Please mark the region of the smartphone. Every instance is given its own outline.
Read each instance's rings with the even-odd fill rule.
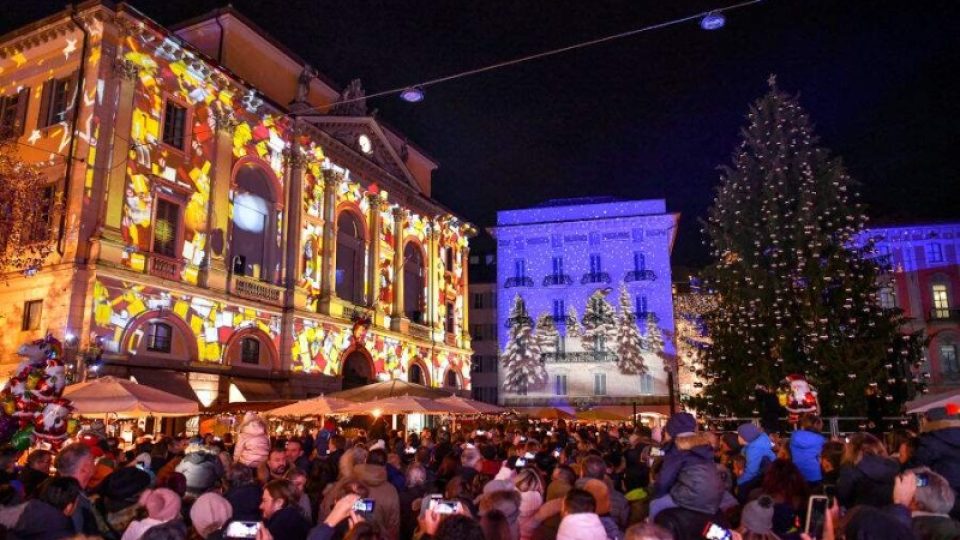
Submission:
[[[650,456],[653,457],[662,457],[663,455],[663,451],[661,448],[657,447],[651,447],[650,452]]]
[[[561,451],[559,450],[554,450],[553,453],[554,458],[559,458],[561,453]]]
[[[434,499],[431,502],[431,507],[439,514],[453,514],[459,512],[460,508],[460,502],[456,500]]]
[[[483,430],[476,430],[476,435],[480,436],[484,436],[486,432]]]
[[[239,539],[256,538],[258,532],[262,523],[258,522],[252,521],[231,521],[224,532],[224,537],[235,539]]]
[[[525,436],[521,436],[520,439],[521,442],[525,442],[527,441],[527,437]]]
[[[814,495],[809,498],[806,521],[804,532],[814,539],[822,539],[824,535],[825,522],[828,509],[828,497],[821,495]]]
[[[526,452],[523,457],[527,460],[535,459],[535,455],[534,454],[530,452]]]
[[[916,483],[916,487],[920,488],[921,487],[927,487],[929,484],[929,476],[925,473],[915,473]]]
[[[703,538],[707,540],[731,540],[732,536],[731,531],[713,522],[708,522],[703,533]]]
[[[408,454],[415,454],[417,451],[417,449],[409,446],[405,448],[405,453]]]
[[[525,467],[527,461],[523,458],[518,458],[515,463],[515,468],[520,468]]]
[[[353,511],[360,513],[369,514],[374,511],[375,503],[374,499],[358,499],[353,506]]]

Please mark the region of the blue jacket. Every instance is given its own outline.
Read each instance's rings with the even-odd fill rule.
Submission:
[[[738,480],[738,485],[744,484],[760,476],[765,457],[770,462],[774,461],[776,457],[772,449],[772,442],[766,433],[761,433],[758,437],[744,447],[743,452],[746,458],[746,463],[744,473]]]
[[[793,462],[807,482],[820,482],[822,478],[820,459],[822,449],[827,439],[818,433],[805,430],[797,430],[790,439],[790,450]]]

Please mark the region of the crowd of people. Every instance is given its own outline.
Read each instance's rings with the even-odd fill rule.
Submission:
[[[920,432],[888,433],[885,441],[866,432],[828,440],[816,415],[804,415],[792,433],[767,432],[750,422],[731,432],[704,431],[690,413],[673,414],[661,430],[629,425],[583,425],[558,421],[550,423],[489,423],[454,429],[445,426],[404,435],[380,425],[349,438],[329,419],[319,430],[272,438],[264,421],[248,413],[236,436],[142,438],[127,451],[116,440],[90,430],[55,454],[37,449],[24,456],[7,446],[0,453],[0,528],[8,539],[96,538],[126,540],[253,538],[257,540],[529,540],[754,539],[949,539],[960,538],[960,503],[960,416],[955,409],[930,410]],[[827,502],[819,520],[807,515],[811,496]]]

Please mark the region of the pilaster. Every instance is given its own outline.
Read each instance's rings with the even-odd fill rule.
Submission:
[[[306,158],[298,145],[299,135],[296,125],[288,155],[287,196],[285,213],[284,258],[284,286],[285,290],[280,347],[280,357],[283,370],[288,369],[292,355],[294,312],[296,307],[306,307],[306,296],[297,286],[301,265],[302,250],[301,241],[302,232],[303,192],[303,174]]]
[[[336,295],[335,290],[335,253],[336,225],[335,221],[336,213],[336,194],[340,180],[339,175],[333,171],[325,170],[324,175],[323,208],[323,237],[321,267],[321,294],[319,306],[319,312],[329,315],[331,304]]]
[[[213,113],[215,125],[215,139],[214,160],[210,183],[207,223],[207,230],[209,235],[207,262],[204,282],[207,287],[220,291],[226,291],[228,287],[228,280],[233,268],[229,268],[226,259],[228,255],[229,210],[230,188],[232,180],[233,158],[233,134],[238,122],[232,112],[224,109],[214,109]]]
[[[102,237],[104,241],[114,249],[122,249],[121,223],[122,223],[127,168],[126,164],[131,150],[130,138],[134,105],[134,96],[139,75],[137,66],[130,61],[117,59],[114,66],[118,86],[116,111],[112,136],[110,143],[111,155],[109,162],[107,178],[106,209]],[[104,246],[102,254],[108,256],[108,247]]]
[[[469,321],[469,291],[468,287],[469,279],[469,245],[464,245],[460,251],[462,274],[460,286],[461,287],[460,294],[462,309],[461,334],[463,348],[470,348],[471,341]]]
[[[440,236],[439,225],[435,222],[431,222],[428,237],[428,247],[427,262],[425,266],[428,276],[427,319],[424,324],[431,329],[431,333],[435,332],[438,324],[438,309],[439,295],[437,273],[437,266],[439,263],[439,244]]]
[[[404,331],[405,327],[403,314],[404,298],[404,289],[403,268],[404,264],[403,251],[403,237],[405,228],[407,213],[404,209],[398,206],[393,209],[394,225],[394,256],[393,260],[394,270],[394,290],[393,303],[391,317],[391,329],[398,331]]]
[[[378,324],[382,324],[382,318],[377,316],[377,302],[379,295],[379,274],[381,211],[382,198],[378,194],[367,194],[370,210],[368,239],[369,240],[367,253],[368,257],[367,266],[367,304],[373,312]]]

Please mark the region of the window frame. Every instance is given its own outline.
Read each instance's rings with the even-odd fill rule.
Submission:
[[[259,365],[261,356],[261,343],[258,338],[250,336],[241,337],[241,349],[240,358],[241,364],[254,365]],[[256,343],[255,352],[255,359],[253,355],[253,349],[248,349],[248,343]],[[250,361],[252,357],[254,360]]]
[[[927,263],[944,263],[943,245],[939,242],[927,242],[924,248],[925,259]]]
[[[554,383],[554,392],[556,396],[564,396],[568,395],[568,379],[566,374],[556,374]]]
[[[51,78],[44,82],[41,91],[40,113],[37,122],[37,129],[44,130],[65,122],[69,122],[75,111],[71,111],[71,94],[77,84],[78,74],[76,71],[65,77]],[[58,85],[63,85],[63,111],[53,107]],[[53,116],[58,116],[62,112],[62,118],[56,119]]]
[[[935,318],[940,319],[949,319],[951,306],[950,297],[950,288],[945,282],[935,282],[930,284],[931,298],[931,306]]]
[[[184,231],[184,214],[185,206],[182,200],[159,191],[154,191],[154,202],[152,212],[150,239],[150,252],[155,255],[172,259],[177,260],[181,259],[182,253],[182,243]],[[156,227],[159,207],[161,202],[177,207],[177,221],[174,233],[173,248],[173,256],[157,251],[156,240]]]
[[[151,321],[148,325],[147,334],[147,342],[146,347],[148,351],[166,354],[170,354],[172,350],[173,334],[173,326],[167,322],[159,321]],[[158,346],[157,335],[156,329],[165,328],[168,333],[165,337],[165,346]]]
[[[23,305],[23,311],[21,323],[21,331],[23,332],[39,330],[42,323],[43,303],[42,299],[26,300]],[[36,308],[36,314],[34,320],[34,308]]]
[[[336,230],[335,239],[334,290],[337,297],[354,305],[363,305],[366,285],[364,271],[368,248],[364,220],[359,216],[348,210],[342,210],[336,217]],[[348,216],[355,224],[358,235],[347,238],[356,243],[354,257],[350,263],[351,269],[341,265],[343,261],[339,251],[342,244],[341,237],[342,231],[341,220]],[[341,270],[345,272],[349,270],[353,272],[354,276],[352,290],[342,290],[336,276]],[[395,279],[404,279],[402,272],[400,276],[395,276]],[[349,296],[342,295],[341,292],[350,292]]]
[[[30,87],[23,87],[19,91],[6,95],[0,96],[0,140],[7,138],[17,138],[24,134],[26,123],[26,117],[29,106],[30,91]],[[11,115],[10,119],[9,132],[4,133],[4,118],[9,114]]]
[[[192,109],[187,102],[171,94],[163,93],[163,104],[161,108],[160,129],[160,136],[158,142],[166,148],[171,149],[179,153],[186,153],[190,147],[192,138],[192,128],[193,116]],[[166,141],[167,112],[170,105],[183,110],[184,112],[184,121],[181,147]]]
[[[594,373],[594,396],[607,396],[606,373]]]

